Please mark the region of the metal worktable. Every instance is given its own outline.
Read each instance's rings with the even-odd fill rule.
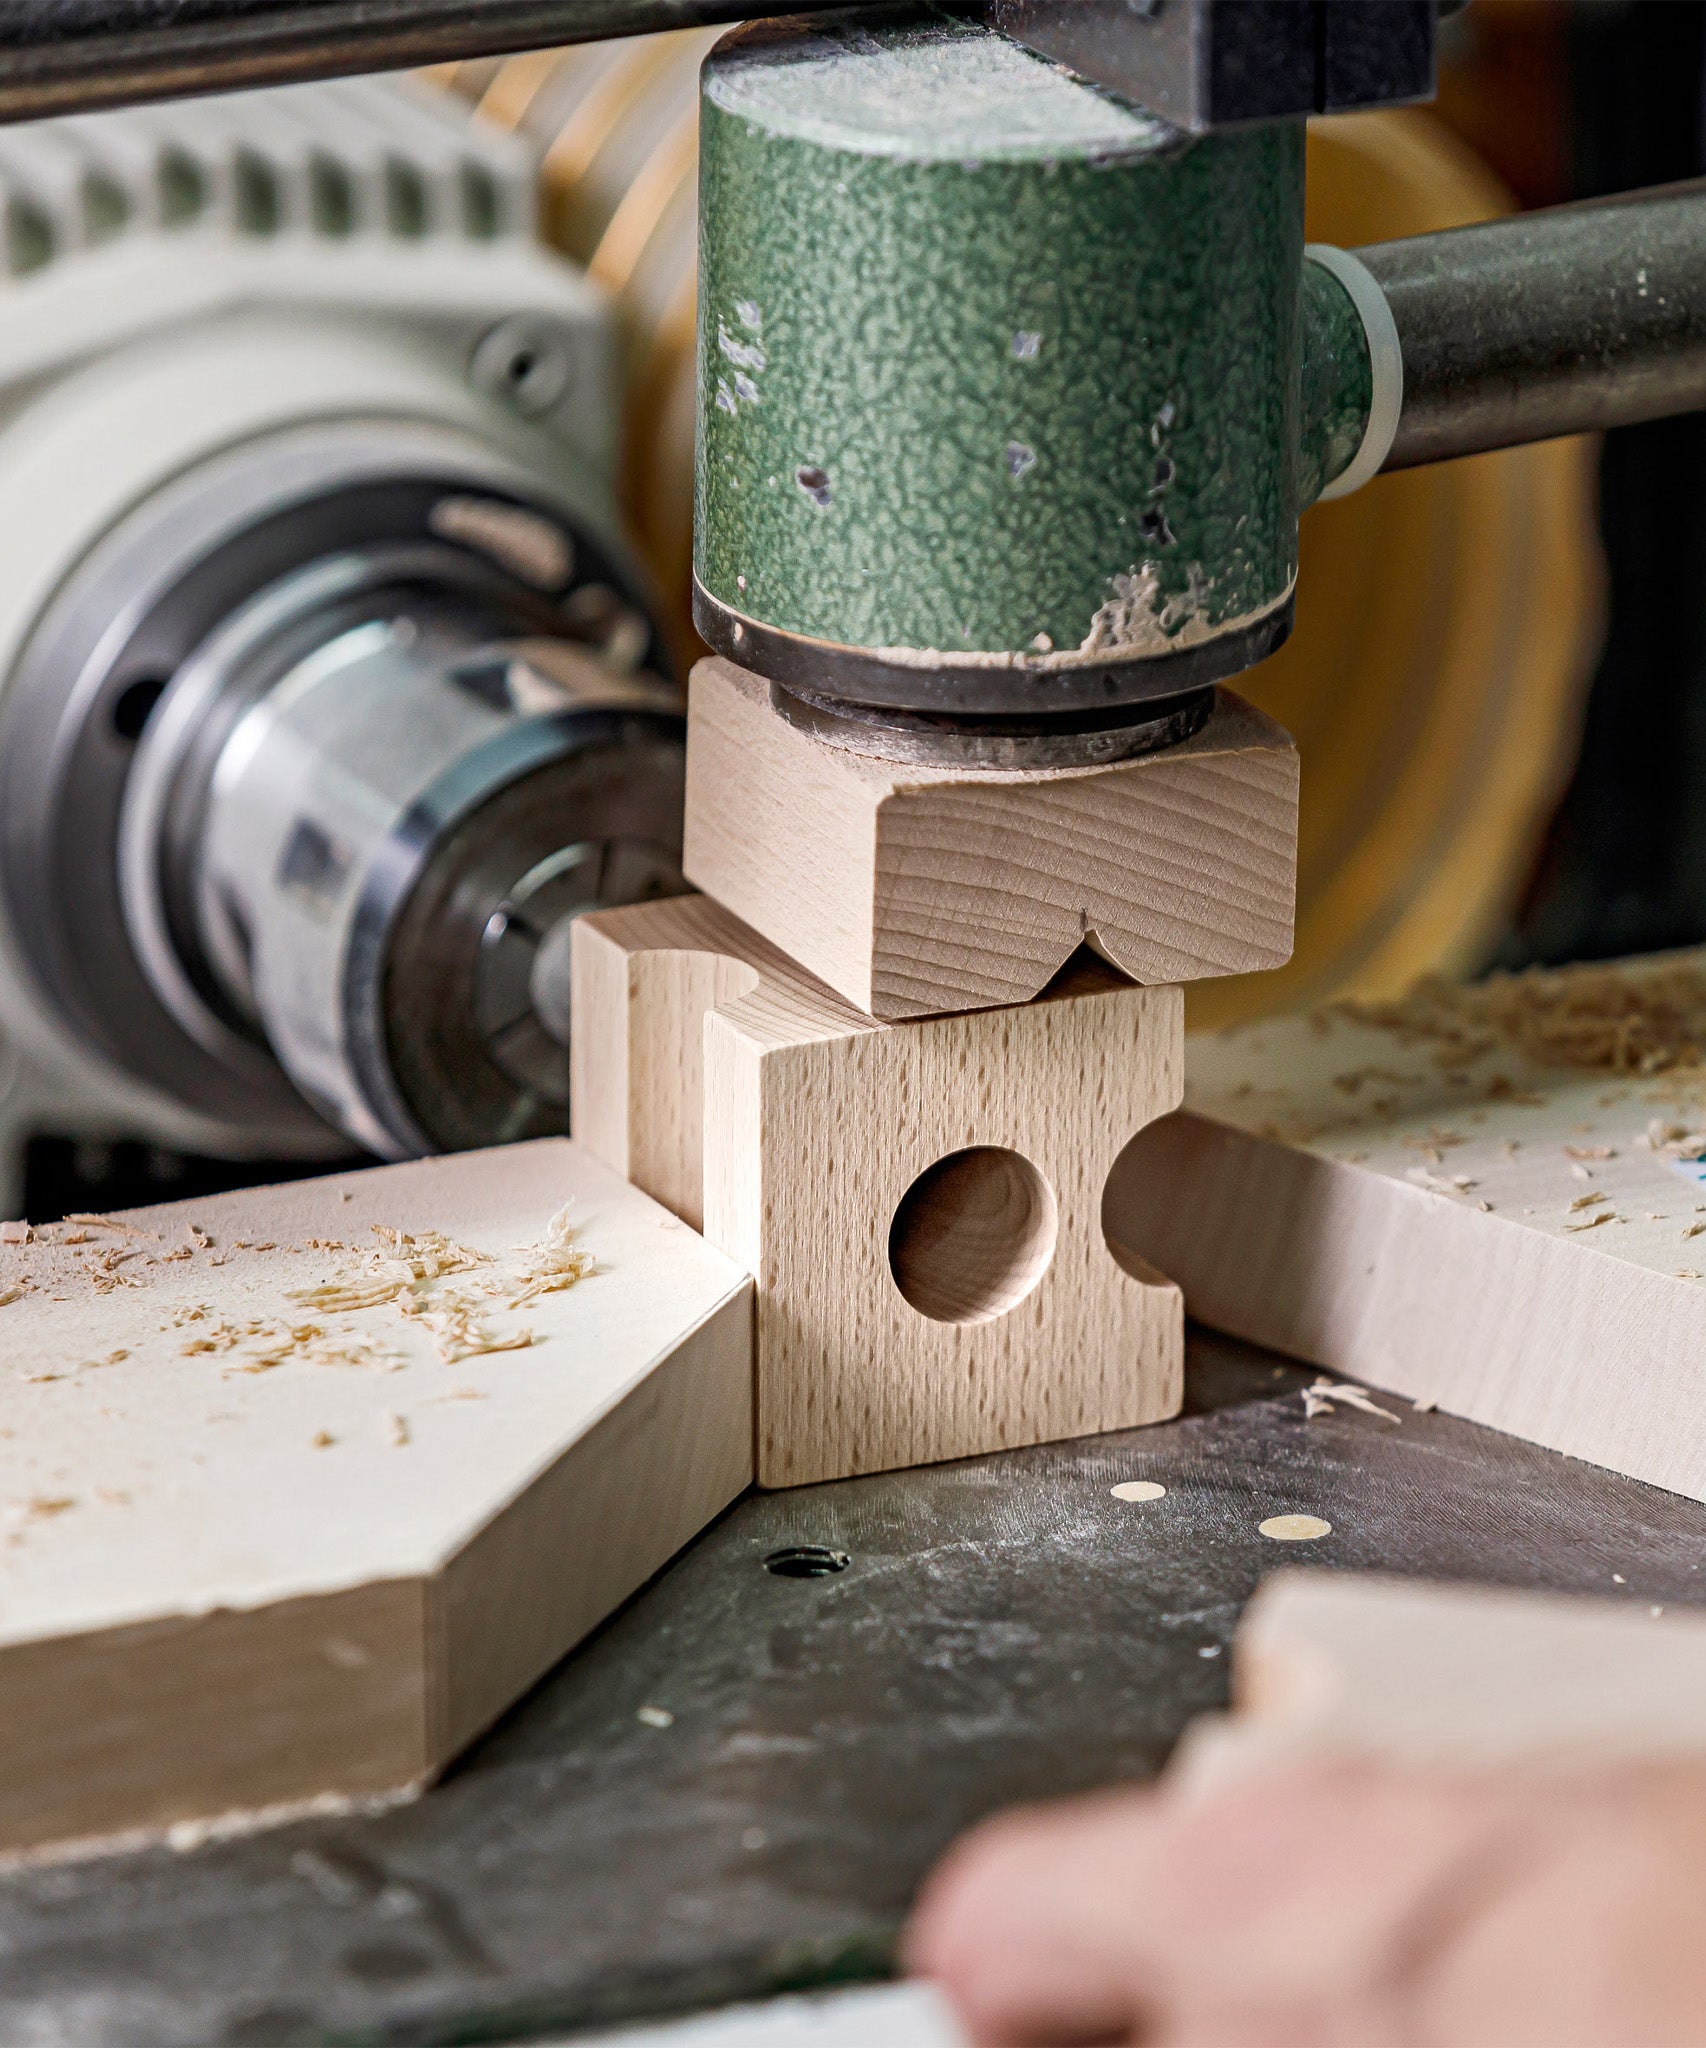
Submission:
[[[879,1970],[916,1882],[951,1836],[994,1806],[1154,1772],[1189,1717],[1224,1700],[1230,1630],[1259,1575],[1282,1561],[1594,1592],[1649,1606],[1706,1601],[1706,1508],[1390,1398],[1397,1426],[1348,1410],[1306,1422],[1298,1392],[1310,1376],[1251,1348],[1196,1334],[1185,1417],[1145,1431],[743,1500],[500,1725],[446,1782],[415,1804],[377,1816],[303,1823],[241,1840],[33,1870],[0,1880],[0,2044],[14,2048],[268,2048],[305,2043],[508,2041]],[[1334,1532],[1316,1545],[1276,1546],[1256,1534],[1262,1517],[1290,1509],[1324,1515]],[[846,1569],[818,1579],[774,1575],[765,1557],[800,1543],[847,1553]],[[1133,1476],[1163,1480],[1167,1497],[1146,1506],[1114,1500],[1109,1486]]]

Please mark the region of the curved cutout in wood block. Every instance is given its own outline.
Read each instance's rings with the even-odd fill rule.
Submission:
[[[1034,1004],[892,1025],[861,1013],[708,898],[679,898],[580,918],[573,937],[572,1111],[578,1139],[682,1216],[702,1213],[706,1236],[757,1275],[756,1471],[761,1485],[782,1486],[969,1455],[1159,1420],[1176,1412],[1182,1397],[1183,1319],[1177,1287],[1117,1259],[1102,1232],[1102,1197],[1109,1171],[1130,1134],[1178,1103],[1182,1068],[1182,992],[1137,988],[1085,955]],[[943,1163],[993,1152],[999,1170],[945,1168]]]
[[[575,1144],[549,1140],[87,1220],[0,1243],[0,1851],[393,1796],[429,1779],[751,1482],[751,1282],[737,1266]],[[551,1284],[577,1248],[595,1269],[565,1289]],[[566,1248],[551,1224],[567,1204],[575,1236]]]
[[[902,765],[826,745],[795,728],[772,707],[765,681],[715,657],[697,665],[691,678],[684,867],[688,878],[862,1011],[890,1021],[1031,1001],[1085,943],[1139,983],[1156,986],[1277,967],[1291,957],[1296,886],[1298,754],[1284,729],[1226,690],[1205,727],[1188,742],[1111,766],[1034,772]]]

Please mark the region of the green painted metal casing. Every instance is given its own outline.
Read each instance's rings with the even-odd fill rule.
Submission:
[[[1289,631],[1299,506],[1354,455],[1368,401],[1360,325],[1341,286],[1321,271],[1303,293],[1303,124],[1286,121],[1192,140],[980,28],[924,13],[879,30],[794,25],[737,31],[706,62],[702,93],[697,617],[713,645],[794,688],[842,702],[962,715],[1101,714],[1198,688],[1261,657]],[[1325,338],[1310,354],[1311,433],[1305,436],[1302,322],[1306,297]]]

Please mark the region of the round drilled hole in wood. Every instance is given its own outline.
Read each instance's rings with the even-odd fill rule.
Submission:
[[[998,1147],[977,1147],[951,1154],[936,1162],[915,1180],[896,1209],[889,1236],[890,1269],[901,1295],[919,1314],[938,1322],[968,1324],[992,1320],[1016,1307],[1038,1283],[1052,1258],[1059,1224],[1055,1193],[1040,1172],[1018,1152]]]

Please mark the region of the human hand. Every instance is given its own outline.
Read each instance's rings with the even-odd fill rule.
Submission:
[[[908,1967],[939,1982],[979,2048],[1089,2048],[1089,2043],[1148,2048],[1693,2048],[1706,2043],[1706,1763],[1573,1771],[1458,1773],[1364,1762],[1315,1762],[1276,1769],[1203,1798],[1169,1787],[1119,1791],[998,1817],[956,1845],[926,1885],[907,1936]]]

